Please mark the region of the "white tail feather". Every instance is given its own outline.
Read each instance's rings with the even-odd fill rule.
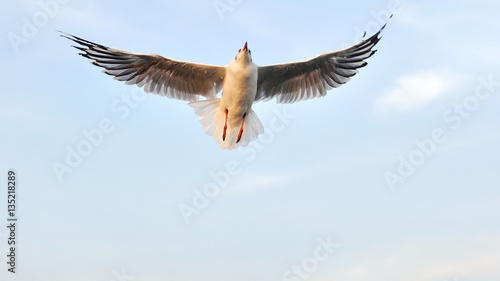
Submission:
[[[199,116],[200,123],[203,125],[203,129],[206,134],[213,136],[214,140],[219,144],[221,149],[235,149],[241,146],[246,146],[252,141],[256,140],[258,136],[264,132],[263,126],[255,112],[250,108],[246,115],[243,127],[243,133],[239,142],[237,143],[237,137],[241,127],[233,127],[229,126],[230,122],[228,122],[228,127],[226,131],[226,137],[224,142],[222,138],[225,122],[225,111],[220,108],[220,103],[221,99],[211,99],[209,100],[189,102],[189,105],[193,108],[195,113]]]

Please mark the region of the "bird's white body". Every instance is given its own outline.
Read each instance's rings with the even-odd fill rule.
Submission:
[[[219,143],[221,148],[226,149],[235,149],[240,141],[243,146],[256,139],[264,131],[261,122],[251,108],[257,94],[258,66],[252,62],[251,54],[245,45],[244,49],[240,49],[234,60],[227,65],[225,78],[222,87],[222,95],[221,99],[202,101],[198,101],[190,103],[200,117],[200,120],[204,126],[206,133],[212,135],[215,141]],[[217,110],[213,109],[218,106]]]
[[[257,90],[257,66],[251,61],[246,63],[246,54],[243,53],[240,58],[230,62],[226,69],[226,77],[223,86],[220,108],[223,111],[228,110],[228,126],[236,126],[241,125],[241,120],[243,116],[251,107],[255,98]]]

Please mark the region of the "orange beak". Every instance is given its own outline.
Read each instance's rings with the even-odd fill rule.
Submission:
[[[247,42],[245,42],[245,44],[243,48],[243,51],[246,51],[247,49]]]

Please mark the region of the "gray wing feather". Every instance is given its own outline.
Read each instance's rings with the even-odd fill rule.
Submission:
[[[257,93],[255,101],[265,100],[266,101],[275,97],[278,103],[292,103],[298,101],[325,96],[327,92],[333,88],[336,88],[349,81],[351,77],[358,73],[357,69],[368,65],[364,60],[373,55],[377,51],[371,49],[377,44],[380,39],[379,35],[385,27],[385,24],[376,34],[365,40],[363,39],[358,43],[346,49],[334,52],[323,54],[307,61],[258,67],[258,74]]]
[[[71,40],[78,44],[78,46],[72,46],[83,52],[79,54],[94,61],[93,64],[104,68],[103,72],[114,77],[116,79],[130,85],[135,84],[140,87],[144,87],[145,92],[152,93],[167,97],[181,100],[194,101],[200,96],[208,98],[214,98],[217,93],[221,90],[226,71],[225,67],[200,64],[178,61],[167,58],[154,54],[148,55],[129,52],[100,45],[72,35],[63,33],[62,36]]]

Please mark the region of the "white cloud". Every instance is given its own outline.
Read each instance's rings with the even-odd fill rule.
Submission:
[[[448,70],[430,70],[412,74],[400,76],[396,81],[394,86],[385,90],[380,98],[375,105],[375,110],[377,114],[387,114],[393,111],[407,111],[416,109],[424,106],[429,103],[438,99],[460,86],[464,80],[458,74]]]

